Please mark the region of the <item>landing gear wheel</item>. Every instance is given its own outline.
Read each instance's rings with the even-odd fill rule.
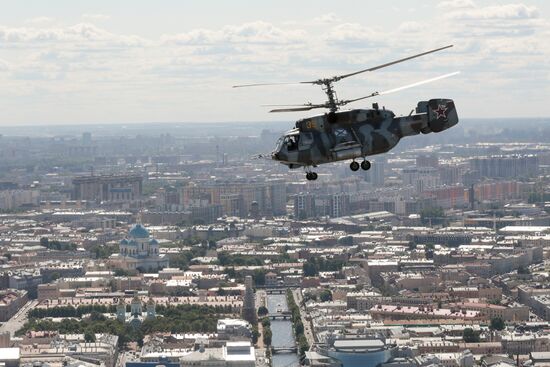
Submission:
[[[312,181],[317,179],[318,175],[314,172],[307,172],[306,175],[306,179]]]
[[[366,171],[370,169],[371,168],[371,164],[368,160],[364,160],[361,164],[361,168]]]
[[[357,171],[359,169],[360,165],[355,161],[354,161],[350,163],[350,169],[353,171]]]

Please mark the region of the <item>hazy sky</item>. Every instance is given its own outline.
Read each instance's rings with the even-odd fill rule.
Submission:
[[[256,0],[184,1],[43,0],[0,1],[0,125],[206,121],[294,120],[308,113],[270,114],[262,104],[283,103],[324,102],[324,96],[318,87],[306,85],[240,89],[231,89],[232,84],[309,80],[353,71],[448,44],[455,44],[454,48],[405,63],[345,80],[336,85],[339,97],[349,99],[459,70],[461,74],[455,77],[395,94],[377,97],[376,101],[399,114],[406,114],[421,100],[436,97],[454,98],[461,117],[550,117],[550,2],[546,0],[502,1],[463,0],[403,1],[321,1],[260,1]],[[355,108],[370,106],[374,99],[349,105]]]

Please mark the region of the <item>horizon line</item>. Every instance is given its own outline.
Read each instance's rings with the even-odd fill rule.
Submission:
[[[69,127],[98,126],[142,125],[149,124],[171,125],[176,124],[232,124],[236,123],[247,124],[252,124],[256,123],[260,124],[267,123],[292,123],[298,120],[264,120],[222,121],[159,121],[155,122],[151,121],[145,122],[102,122],[66,123],[53,123],[41,124],[41,123],[17,125],[6,125],[0,126],[0,129],[7,128],[29,128],[38,127],[42,128],[47,127]],[[465,120],[511,120],[515,119],[538,120],[550,119],[550,116],[545,116],[541,117],[464,117],[459,120],[459,122]]]

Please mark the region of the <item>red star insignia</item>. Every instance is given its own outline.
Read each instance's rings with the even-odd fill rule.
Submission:
[[[437,116],[435,117],[438,119],[442,117],[446,119],[447,118],[446,114],[447,110],[447,107],[444,105],[440,105],[442,104],[438,105],[437,109],[433,109],[432,111],[436,113]]]

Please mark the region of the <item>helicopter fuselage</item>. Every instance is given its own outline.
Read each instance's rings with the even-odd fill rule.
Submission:
[[[338,161],[361,158],[390,151],[403,137],[424,133],[439,132],[458,124],[458,117],[453,101],[449,99],[431,99],[433,100],[419,102],[414,113],[407,116],[396,117],[392,111],[378,108],[375,103],[373,109],[357,109],[333,112],[298,120],[294,128],[283,135],[279,140],[271,158],[286,165],[290,168],[313,167],[322,164]]]

